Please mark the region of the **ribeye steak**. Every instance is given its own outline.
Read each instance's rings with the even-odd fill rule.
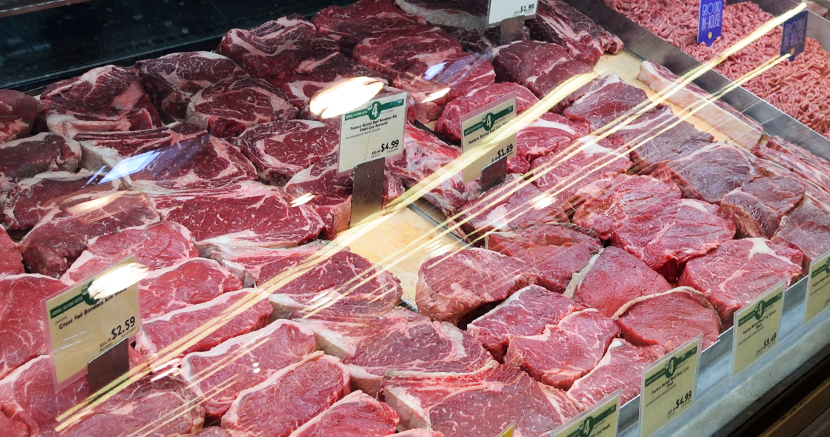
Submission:
[[[0,90],[0,143],[26,137],[29,136],[40,110],[40,104],[38,100],[21,92],[13,90]]]
[[[365,38],[381,32],[401,29],[412,26],[426,24],[422,18],[406,13],[395,5],[394,0],[360,0],[345,7],[335,6],[330,6],[320,11],[313,17],[312,22],[320,32],[337,41],[345,53],[349,53],[355,45]]]
[[[11,191],[16,183],[24,179],[33,177],[38,174],[50,171],[65,171],[74,172],[78,167],[81,161],[81,147],[77,142],[58,134],[42,133],[32,137],[0,143],[0,193]]]

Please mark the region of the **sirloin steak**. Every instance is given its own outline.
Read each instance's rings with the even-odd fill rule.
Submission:
[[[9,275],[21,274],[25,272],[22,260],[22,256],[14,242],[4,229],[0,228],[0,276]]]
[[[42,133],[35,136],[18,140],[0,143],[0,193],[11,191],[17,182],[44,172],[61,170],[71,172],[76,171],[81,160],[81,147],[77,142],[58,134],[48,133]]]
[[[391,407],[360,391],[351,393],[292,433],[290,437],[324,437],[328,436],[349,437],[359,437],[369,435],[376,436],[391,435],[395,433],[399,419],[397,414]]]
[[[0,90],[0,143],[26,137],[29,136],[40,110],[40,105],[39,100],[20,92],[13,90]]]

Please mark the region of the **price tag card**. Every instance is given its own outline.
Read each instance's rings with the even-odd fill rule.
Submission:
[[[561,427],[551,436],[556,437],[616,437],[618,429],[618,419],[620,396],[620,392],[618,391],[594,406],[591,410],[587,410],[573,418]]]
[[[487,27],[492,27],[498,25],[503,21],[509,19],[523,16],[527,19],[531,19],[535,17],[539,0],[527,0],[523,1],[509,0],[490,0],[488,8],[487,19]]]
[[[821,257],[811,262],[809,271],[804,322],[806,323],[823,311],[830,307],[830,251]]]
[[[783,33],[781,41],[780,56],[791,55],[790,61],[804,51],[806,46],[807,29],[809,14],[807,9],[791,18],[783,23]]]
[[[501,98],[478,110],[465,115],[461,122],[462,132],[462,150],[466,153],[485,143],[485,139],[493,132],[505,125],[516,117],[516,99],[514,93]],[[481,176],[482,169],[502,158],[515,156],[516,150],[516,133],[509,137],[504,139],[497,147],[493,147],[489,152],[468,166],[463,171],[463,182],[469,182]]]
[[[357,165],[383,157],[398,155],[403,149],[407,94],[399,93],[370,101],[360,109],[341,115],[340,146],[338,160],[338,172],[341,173],[353,170]]]
[[[755,300],[734,313],[733,370],[733,376],[739,373],[769,351],[776,345],[780,330],[783,304],[783,297],[786,283],[783,281],[760,296]]]
[[[641,389],[641,402],[640,425],[641,437],[649,437],[692,405],[694,401],[702,334],[662,358],[644,371]]]
[[[131,337],[139,331],[140,325],[137,280],[128,280],[128,287],[107,291],[106,296],[96,299],[90,295],[90,289],[96,280],[111,272],[116,272],[116,276],[126,266],[135,265],[134,255],[97,275],[79,283],[58,295],[45,301],[46,318],[57,385],[61,386],[82,375],[89,362],[124,339]]]
[[[507,429],[497,436],[498,437],[513,437],[514,431],[514,425],[510,425]]]
[[[711,46],[717,38],[721,37],[722,28],[724,5],[725,0],[700,0],[699,22],[697,42],[706,44],[707,46]]]

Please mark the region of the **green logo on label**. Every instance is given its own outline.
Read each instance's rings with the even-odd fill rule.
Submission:
[[[369,117],[371,120],[375,120],[380,116],[381,110],[381,106],[379,102],[375,101],[371,105],[369,109]]]
[[[765,314],[767,309],[773,306],[776,302],[780,300],[782,296],[780,292],[766,301],[760,300],[757,304],[752,311],[751,311],[739,320],[738,325],[741,326],[747,322],[753,319],[757,321],[761,320]]]
[[[377,101],[374,101],[365,108],[357,111],[345,114],[345,119],[350,120],[365,116],[367,116],[373,121],[379,118],[383,111],[404,105],[404,99],[399,99],[394,101],[383,104]]]
[[[50,311],[50,319],[55,318],[68,311],[81,303],[85,303],[90,306],[95,306],[98,302],[98,300],[91,297],[89,293],[89,289],[93,282],[94,281],[89,281],[82,289],[81,293],[63,304],[55,308]]]
[[[823,265],[819,267],[815,270],[813,272],[811,275],[811,279],[814,278],[823,273],[828,274],[830,274],[830,257],[828,257],[828,258]]]
[[[480,121],[464,130],[463,134],[466,136],[472,134],[478,130],[483,129],[490,132],[498,121],[514,111],[512,105],[503,110],[495,113],[489,113],[485,114]]]
[[[586,416],[584,420],[580,424],[577,430],[567,435],[567,437],[589,437],[594,431],[595,427],[616,411],[617,407],[616,403],[604,411],[595,416]]]
[[[663,368],[653,375],[645,380],[645,386],[649,386],[660,378],[664,376],[671,379],[674,375],[679,365],[683,363],[697,353],[697,347],[694,347],[681,356],[677,357],[673,356],[669,358]]]

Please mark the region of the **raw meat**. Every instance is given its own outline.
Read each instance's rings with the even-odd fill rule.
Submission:
[[[666,168],[671,172],[671,176],[680,188],[685,197],[702,200],[711,203],[719,203],[727,193],[748,183],[755,178],[761,176],[759,171],[754,167],[754,157],[749,153],[725,143],[714,143],[685,157],[674,160],[666,164]]]
[[[592,20],[561,0],[540,0],[536,12],[536,18],[530,21],[528,25],[532,38],[538,40],[559,44],[568,49],[570,55],[575,59],[591,66],[595,65],[604,52],[616,54],[623,50],[624,45],[621,39],[606,31]]]
[[[204,402],[207,420],[212,421],[220,419],[241,392],[262,382],[276,372],[292,364],[302,361],[305,356],[315,351],[314,333],[306,327],[290,321],[279,320],[262,329],[229,339],[208,351],[191,353],[185,356],[181,365],[181,374],[184,379],[193,385],[193,389]]]
[[[234,435],[229,431],[222,428],[218,426],[209,426],[211,427],[206,427],[193,436],[200,437],[234,437]]]
[[[141,354],[154,360],[175,357],[181,357],[192,352],[206,351],[228,339],[262,328],[271,314],[271,308],[263,297],[256,290],[244,289],[239,291],[225,293],[210,301],[170,312],[158,318],[143,321],[141,330],[136,339],[136,350]]]
[[[577,414],[578,410],[562,391],[540,384],[518,369],[493,362],[477,371],[469,374],[410,372],[392,372],[386,376],[381,386],[378,398],[393,407],[400,415],[402,429],[426,428],[438,431],[447,436],[468,437],[488,437],[497,436],[513,423],[514,427],[513,435],[517,437],[539,436],[555,428]]]
[[[560,115],[547,112],[519,131],[517,136],[516,147],[518,155],[529,162],[536,158],[555,151],[568,150],[576,140],[589,135],[589,128],[586,124],[574,122]]]
[[[141,181],[147,184],[173,189],[208,188],[256,178],[255,168],[239,150],[226,141],[211,135],[202,128],[193,124],[185,123],[145,131],[79,134],[76,138],[84,151],[82,166],[92,171],[109,167],[108,179],[120,177],[133,181]]]
[[[420,267],[416,289],[416,301],[419,312],[435,320],[464,325],[469,321],[477,317],[476,309],[490,303],[498,303],[520,289],[537,282],[537,273],[535,268],[521,260],[484,249],[465,249],[450,254],[437,256],[427,260]]]
[[[516,111],[519,115],[539,101],[527,88],[520,85],[509,83],[495,83],[475,91],[468,95],[457,98],[448,104],[435,126],[435,131],[448,141],[459,144],[461,140],[461,121],[465,115],[489,104],[505,95],[512,93],[516,93]]]
[[[9,236],[4,229],[0,228],[0,277],[6,275],[13,275],[25,273],[22,261],[22,256],[14,242]]]
[[[782,220],[781,224],[772,241],[778,243],[785,243],[800,250],[804,255],[803,262],[804,272],[809,271],[809,264],[819,258],[830,250],[830,210],[825,206],[805,196],[799,205],[786,216]]]
[[[33,436],[54,437],[59,434],[54,430],[59,424],[57,416],[85,400],[89,394],[84,378],[75,381],[57,393],[53,380],[53,371],[49,355],[42,355],[30,360],[0,381],[0,403],[3,407],[0,413],[0,429],[6,437],[28,437]]]
[[[606,131],[615,127],[620,128],[619,124],[624,116],[639,115],[637,111],[645,109],[649,101],[645,91],[625,83],[615,72],[605,77],[596,79],[576,92],[582,95],[562,112],[567,117],[577,121],[588,122],[595,133],[599,130]]]
[[[26,137],[29,135],[40,110],[40,102],[35,98],[14,90],[0,90],[0,143]]]
[[[720,202],[721,210],[733,219],[737,227],[739,237],[749,237],[772,238],[777,230],[785,214],[801,201],[805,193],[805,185],[795,176],[774,176],[758,178],[726,194]]]
[[[339,47],[335,41],[319,33],[311,22],[296,14],[267,22],[250,30],[240,29],[230,29],[222,39],[217,49],[217,53],[228,57],[244,68],[253,77],[266,78],[286,73],[293,73],[304,62],[318,60],[331,53],[337,52]]]
[[[299,427],[327,409],[333,404],[349,393],[349,370],[335,358],[316,353],[307,357],[301,362],[289,366],[273,374],[259,384],[241,392],[222,419],[222,427],[234,431],[246,431],[254,429],[266,436],[286,437]]]
[[[336,317],[331,320],[321,319],[302,320],[316,332],[318,346],[327,353],[337,356],[349,367],[352,387],[357,388],[373,396],[377,394],[378,387],[384,375],[391,371],[453,372],[463,373],[472,372],[484,366],[492,359],[483,347],[472,336],[448,323],[432,321],[428,318],[405,309],[391,311],[376,317]]]
[[[130,227],[145,225],[159,221],[159,215],[153,207],[149,197],[142,193],[121,191],[113,193],[104,192],[83,194],[67,198],[62,204],[51,209],[43,218],[20,242],[24,263],[29,271],[55,277],[62,275],[87,247],[94,237],[115,233]]]
[[[57,134],[47,133],[42,133],[32,137],[8,142],[0,143],[0,193],[11,191],[17,182],[44,172],[62,170],[73,172],[77,169],[81,159],[81,146],[75,141]]]
[[[341,437],[384,436],[394,434],[399,420],[397,413],[389,406],[359,391],[349,394],[307,423],[292,433],[290,437],[317,437],[336,436]]]
[[[280,189],[255,182],[245,181],[239,184],[209,191],[172,191],[154,196],[153,201],[165,220],[179,223],[191,231],[198,247],[203,253],[216,244],[226,244],[249,247],[290,247],[299,245],[316,239],[323,228],[323,221],[308,205],[291,206],[286,196]]]
[[[299,66],[296,73],[277,76],[268,78],[268,81],[281,90],[291,104],[300,108],[306,107],[310,101],[319,91],[327,86],[346,79],[358,77],[374,77],[378,74],[340,53],[333,53],[317,61],[304,63]]]
[[[627,170],[632,165],[626,149],[609,149],[597,143],[590,137],[585,137],[564,150],[560,150],[533,160],[531,164],[531,170],[537,178],[534,182],[537,187],[565,207],[566,211],[574,209],[584,202],[589,195],[592,184],[602,179],[609,179]]]
[[[247,129],[258,124],[274,121],[294,119],[298,112],[297,108],[290,104],[280,90],[264,80],[246,77],[238,77],[221,81],[200,90],[191,100],[187,109],[186,121],[205,128],[217,137],[224,138],[237,136]]]
[[[485,28],[485,22],[487,11],[487,2],[482,0],[467,0],[448,4],[439,0],[395,0],[395,3],[402,9],[408,13],[422,17],[428,22],[433,24],[460,27],[469,30],[476,30]]]
[[[172,311],[207,302],[227,292],[238,290],[242,288],[242,283],[238,278],[220,266],[216,261],[199,258],[193,258],[171,267],[151,272],[147,277],[140,281],[138,286],[139,296],[140,312],[142,319],[147,320],[159,317]]]
[[[733,321],[732,314],[778,283],[783,280],[788,288],[802,273],[802,253],[783,244],[779,244],[760,238],[749,238],[745,239],[727,241],[715,250],[699,258],[694,259],[689,262],[679,280],[678,285],[689,286],[702,292],[718,311],[724,326],[731,326]]]
[[[612,340],[620,334],[620,329],[614,321],[593,309],[587,309],[569,314],[555,325],[547,327],[542,334],[533,336],[516,336],[510,342],[504,359],[506,364],[524,370],[532,377],[545,384],[566,390],[571,387],[574,381],[586,374],[598,364]]]
[[[204,423],[204,409],[200,404],[200,400],[181,378],[169,376],[155,377],[148,376],[119,391],[93,408],[90,414],[62,431],[61,437],[82,437],[95,435],[121,437],[146,434],[157,435],[188,435],[201,429]]]
[[[517,175],[513,174],[500,184],[481,197],[463,206],[458,221],[467,241],[474,243],[483,243],[482,239],[488,232],[499,231],[519,230],[534,224],[547,223],[569,223],[568,217],[557,202],[548,202],[543,199],[544,193],[535,186]]]
[[[320,159],[336,150],[340,140],[338,131],[326,124],[320,122],[307,120],[290,120],[257,125],[245,131],[237,140],[237,144],[241,150],[254,164],[261,180],[280,185],[302,170],[310,166]]]
[[[801,150],[799,154],[792,153],[790,150],[797,150],[793,144],[784,142],[783,140],[773,140],[771,139],[766,146],[758,145],[752,149],[753,154],[758,157],[772,161],[778,164],[821,187],[823,191],[830,192],[830,175],[818,159],[813,156],[810,163],[804,159],[806,151]]]
[[[721,100],[715,98],[692,83],[680,87],[676,86],[681,83],[680,79],[669,70],[653,61],[644,61],[641,65],[638,78],[656,92],[667,95],[667,100],[682,108],[695,111],[694,115],[746,148],[752,148],[758,143],[763,135],[763,127],[757,122],[742,114]]]
[[[578,225],[595,231],[599,237],[605,240],[610,239],[616,230],[630,217],[638,217],[652,206],[664,204],[679,200],[681,196],[680,189],[669,179],[667,172],[656,173],[651,176],[640,176],[618,175],[612,181],[611,185],[603,194],[588,200],[577,209],[573,217],[573,222]]]
[[[458,40],[466,52],[477,53],[485,53],[491,47],[499,45],[500,31],[500,27],[494,27],[487,29],[482,33],[481,29],[468,30],[461,27],[449,26],[445,26],[441,25],[440,27],[449,33]],[[528,28],[524,26],[520,40],[530,40],[530,32]]]
[[[520,259],[538,271],[538,284],[554,292],[563,292],[571,280],[573,274],[578,272],[586,266],[593,255],[601,249],[602,245],[598,239],[585,230],[571,225],[543,224],[529,227],[520,231],[490,233],[486,239],[486,245],[491,250]]]
[[[594,256],[583,271],[575,275],[565,292],[565,296],[571,297],[577,302],[598,310],[607,317],[612,317],[619,309],[631,300],[667,291],[672,288],[666,280],[642,261],[625,251],[616,247],[611,246],[602,250],[600,254]]]
[[[161,126],[160,117],[144,90],[134,69],[109,65],[92,69],[80,76],[51,84],[39,95],[43,111],[40,116],[46,129],[73,138],[80,132],[90,132],[128,131],[150,129]]]
[[[732,221],[722,217],[717,206],[690,199],[671,200],[664,204],[656,204],[644,210],[639,215],[628,217],[613,234],[612,242],[616,246],[622,248],[643,261],[671,282],[677,279],[687,261],[708,252],[734,236],[736,228]]]
[[[136,62],[135,67],[140,80],[154,105],[162,112],[175,119],[185,119],[188,102],[197,92],[206,87],[222,80],[248,74],[232,60],[220,54],[204,51],[173,53],[159,58],[143,60]]]
[[[317,161],[311,166],[297,173],[284,186],[285,193],[296,202],[311,196],[305,203],[314,208],[326,224],[322,235],[329,240],[335,239],[338,233],[349,228],[351,213],[351,198],[353,186],[353,173],[338,173],[338,153],[332,153]],[[399,177],[390,172],[385,172],[382,202],[382,206],[401,195],[405,191],[402,182]]]
[[[621,390],[621,404],[625,404],[639,394],[643,370],[663,355],[663,348],[659,346],[635,346],[622,339],[614,339],[603,357],[594,369],[586,375],[576,381],[568,391],[567,396],[581,409],[587,409],[619,389]]]
[[[467,331],[484,345],[495,359],[502,361],[509,343],[514,337],[531,336],[541,334],[547,325],[557,325],[562,318],[575,311],[582,310],[582,306],[559,293],[552,292],[536,285],[531,285],[516,292],[488,313],[468,324]]]
[[[90,240],[88,246],[62,277],[61,280],[69,285],[88,277],[131,255],[135,255],[136,262],[143,265],[151,270],[157,270],[176,265],[190,258],[198,257],[199,253],[188,230],[179,224],[171,222],[163,222],[148,225],[125,229],[117,233],[96,237]]]
[[[830,181],[830,163],[826,160],[815,155],[804,148],[794,143],[788,141],[776,136],[770,138],[765,146],[793,156],[817,170],[824,176],[818,181],[821,185],[829,187],[827,181]]]
[[[224,267],[238,276],[243,282],[244,287],[253,288],[264,285],[272,278],[298,265],[324,248],[324,243],[319,241],[292,248],[284,249],[250,248],[241,248],[232,246],[218,245],[209,252],[210,257],[220,262]]]
[[[91,192],[106,191],[111,193],[119,190],[121,185],[119,180],[101,183],[100,178],[88,171],[82,170],[77,173],[63,172],[45,172],[20,181],[8,195],[3,208],[6,226],[13,230],[24,230],[33,227],[51,209],[66,196]]]
[[[434,430],[430,430],[419,428],[409,430],[400,432],[394,435],[397,437],[445,437],[442,433]]]
[[[43,316],[43,300],[63,291],[67,286],[60,281],[40,275],[32,274],[20,274],[0,277],[0,340],[0,378],[4,377],[16,368],[39,355],[47,353],[47,330],[46,321]]]
[[[487,53],[493,57],[492,61],[496,74],[497,80],[518,83],[526,87],[540,98],[547,95],[557,87],[572,77],[582,74],[590,73],[594,70],[585,63],[575,60],[569,55],[567,50],[556,44],[539,41],[520,41],[490,49]]]
[[[349,53],[355,45],[365,38],[387,31],[397,30],[416,25],[422,25],[426,22],[419,17],[406,13],[395,5],[393,0],[360,0],[345,7],[335,6],[330,6],[318,12],[311,21],[320,32],[338,42],[345,53]]]

